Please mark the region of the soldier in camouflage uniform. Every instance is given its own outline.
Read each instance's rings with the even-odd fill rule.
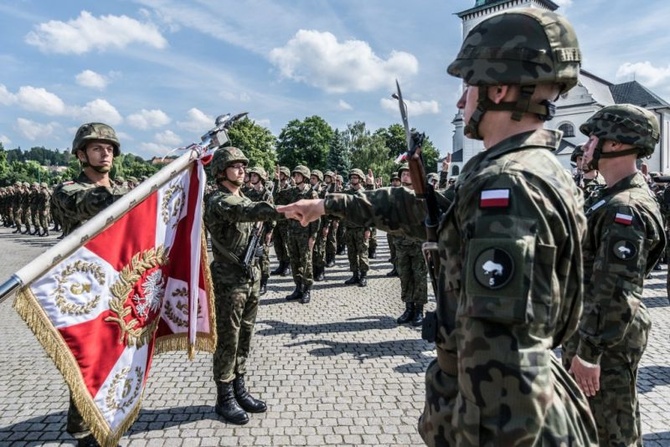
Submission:
[[[87,123],[79,127],[72,144],[72,153],[78,158],[82,170],[76,180],[64,183],[62,187],[58,189],[53,198],[62,214],[63,219],[70,231],[76,228],[118,199],[128,191],[115,187],[109,176],[109,172],[112,168],[114,158],[120,154],[120,144],[115,132],[110,126],[102,123]],[[67,418],[67,431],[78,440],[78,446],[95,446],[99,445],[91,433],[71,398]]]
[[[33,230],[28,233],[31,235],[37,235],[40,231],[39,215],[38,210],[39,206],[39,202],[41,198],[40,193],[40,188],[39,183],[35,182],[30,185],[30,191],[28,201],[29,213],[29,217],[28,222],[32,224]]]
[[[40,236],[49,236],[49,205],[51,194],[48,187],[46,183],[42,182],[39,189],[38,194],[38,203],[36,211],[36,215],[38,216],[37,223],[40,230],[38,234]]]
[[[314,281],[325,281],[326,253],[326,245],[330,223],[330,219],[326,218],[320,219],[320,224],[317,233],[312,256],[313,272]],[[316,192],[318,198],[325,198],[326,190],[326,185],[323,184],[324,176],[320,170],[313,169],[310,174],[310,184],[313,191]]]
[[[352,277],[345,281],[345,285],[352,285],[356,284],[361,287],[367,286],[367,274],[369,270],[369,262],[368,258],[369,250],[369,242],[371,231],[371,225],[361,225],[356,222],[347,220],[343,223],[346,226],[345,237],[349,262],[352,273]],[[352,169],[349,174],[350,184],[350,188],[344,191],[346,194],[362,196],[365,189],[362,183],[365,177],[361,169]]]
[[[264,168],[259,166],[250,168],[247,172],[250,179],[249,183],[250,187],[245,195],[254,202],[265,201],[269,203],[273,203],[272,191],[264,186],[267,184],[268,178],[267,173]],[[270,274],[270,261],[269,257],[270,251],[270,243],[275,222],[273,221],[266,221],[263,226],[263,254],[260,260],[261,277],[260,282],[259,294],[263,295],[267,293],[267,285]]]
[[[576,174],[574,178],[577,185],[583,191],[585,200],[585,209],[587,209],[592,205],[593,201],[599,194],[600,190],[605,187],[605,181],[603,177],[592,165],[591,160],[584,158],[584,153],[582,145],[576,146],[571,155],[571,160],[576,166]]]
[[[327,229],[326,248],[326,267],[333,267],[335,264],[335,259],[337,252],[337,236],[339,225],[339,219],[333,218],[332,217],[327,219],[328,225]],[[335,173],[332,171],[326,171],[324,174],[324,180],[325,190],[324,195],[330,193],[338,192],[340,191],[335,180]]]
[[[395,236],[387,231],[387,241],[390,252],[390,257],[389,262],[391,262],[393,267],[392,270],[386,273],[387,277],[398,277],[397,262],[396,264],[397,258],[395,244],[394,240]],[[391,176],[391,187],[398,187],[402,186],[401,180],[398,172],[394,172]]]
[[[401,299],[405,306],[405,310],[397,320],[398,324],[410,323],[414,326],[421,326],[423,322],[423,308],[427,301],[427,269],[422,250],[422,244],[425,238],[415,238],[402,235],[395,235],[394,240],[396,255],[396,265],[401,284]],[[403,187],[413,190],[408,164],[404,163],[398,170]]]
[[[426,372],[426,406],[419,422],[419,431],[428,446],[531,445],[597,446],[597,431],[586,398],[552,352],[574,332],[579,321],[583,300],[581,243],[587,226],[579,190],[553,154],[560,144],[560,132],[543,129],[543,122],[551,117],[551,101],[577,84],[580,62],[578,43],[571,25],[558,14],[537,8],[523,8],[484,19],[469,32],[455,61],[448,67],[448,73],[462,78],[467,87],[457,105],[463,112],[467,137],[483,139],[485,150],[474,156],[463,168],[455,194],[455,202],[442,217],[438,235],[440,264],[435,320],[436,331],[424,323],[425,335],[435,335],[437,356]],[[404,188],[385,188],[365,193],[364,197],[328,195],[325,200],[278,209],[289,217],[302,219],[303,223],[326,212],[366,224],[374,222],[381,228],[422,237],[425,212],[412,192]]]
[[[288,222],[283,220],[277,222],[273,231],[273,244],[276,256],[279,264],[277,268],[270,273],[273,275],[287,276],[290,272],[290,259],[288,249]],[[290,170],[286,167],[277,166],[275,178],[274,197],[274,203],[277,205],[284,205],[289,204],[291,199],[290,192],[292,186],[290,180]]]
[[[343,224],[340,219],[334,218],[337,219],[338,223],[336,235],[337,248],[336,249],[336,255],[340,255],[343,254],[346,248],[346,242],[345,238],[346,234],[346,225]],[[342,175],[337,174],[335,177],[336,189],[339,192],[344,191],[344,180]]]
[[[368,259],[375,259],[378,245],[377,238],[377,233],[376,229],[373,225],[370,229],[370,235],[368,241]],[[368,174],[365,179],[365,184],[364,186],[365,190],[372,190],[376,188],[375,179],[373,173],[371,169],[369,169]]]
[[[319,226],[319,221],[312,223],[306,227],[295,221],[289,221],[287,244],[295,288],[292,293],[286,296],[286,300],[299,300],[303,304],[309,303],[311,299],[311,289],[314,281],[313,276],[312,254]],[[290,191],[290,203],[303,199],[317,198],[317,193],[313,191],[309,182],[310,169],[303,165],[298,165],[291,172],[295,185]]]
[[[217,387],[217,398],[215,411],[230,423],[242,425],[249,421],[248,413],[266,412],[266,403],[251,396],[246,388],[244,377],[247,371],[247,361],[250,351],[259,302],[260,271],[258,262],[254,262],[248,271],[242,264],[252,233],[255,222],[276,220],[280,218],[273,205],[265,201],[253,202],[241,193],[248,159],[237,147],[225,147],[216,151],[211,162],[211,172],[219,188],[209,196],[205,206],[204,220],[211,238],[213,260],[211,264],[211,271],[214,284],[217,332],[217,344],[213,359],[213,377]]]
[[[28,232],[29,228],[22,232],[22,228],[25,222],[24,218],[25,214],[25,205],[27,201],[27,192],[28,186],[27,182],[17,182],[17,186],[15,189],[15,194],[13,202],[14,215],[14,219],[16,227],[15,231],[12,233],[19,233],[24,234]]]
[[[651,156],[659,139],[660,131],[658,121],[654,113],[629,103],[604,107],[579,128],[590,139],[585,145],[585,158],[590,158],[594,167],[600,170],[607,183],[595,202],[586,212],[589,226],[584,246],[584,276],[585,292],[584,309],[577,332],[564,347],[564,363],[587,396],[596,421],[601,446],[620,445],[624,446],[643,445],[636,385],[639,362],[644,352],[651,327],[651,318],[642,300],[644,279],[664,253],[666,240],[659,207],[642,174],[637,170],[636,159]]]

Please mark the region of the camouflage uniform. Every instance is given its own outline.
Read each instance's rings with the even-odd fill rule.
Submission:
[[[337,252],[337,248],[338,242],[337,237],[339,226],[339,219],[328,217],[324,220],[328,221],[325,253],[326,251],[326,267],[331,267],[335,265],[335,259]],[[332,171],[326,171],[324,174],[324,180],[329,176],[331,180],[330,183],[326,183],[326,187],[323,195],[330,193],[339,192],[340,188],[335,180],[335,173]]]
[[[308,303],[311,298],[311,289],[314,281],[313,276],[312,251],[309,247],[309,240],[311,239],[315,241],[320,224],[319,220],[311,223],[305,228],[297,221],[292,220],[288,222],[288,234],[287,243],[293,279],[295,284],[295,291],[286,297],[287,300],[292,300],[299,299],[304,304]],[[310,199],[317,198],[317,193],[313,191],[309,183],[310,171],[306,166],[298,165],[292,170],[292,175],[299,174],[303,176],[304,180],[302,184],[293,186],[290,191],[290,203],[303,199]]]
[[[260,295],[264,295],[267,290],[267,284],[270,274],[270,261],[269,257],[270,251],[270,245],[266,243],[266,235],[272,232],[275,225],[274,221],[266,221],[263,226],[262,236],[263,246],[263,254],[259,261],[261,273],[260,287],[259,291]],[[249,199],[255,202],[263,201],[273,204],[273,199],[271,190],[265,187],[267,180],[267,172],[261,167],[253,167],[248,170],[249,174],[257,174],[260,178],[261,186],[257,188],[252,186],[248,191],[246,195]]]
[[[49,236],[49,206],[51,194],[48,187],[47,183],[42,183],[40,186],[38,204],[37,211],[39,226],[41,229],[40,236]]]
[[[588,399],[597,423],[600,446],[619,445],[643,445],[636,385],[639,362],[645,350],[651,326],[650,314],[642,301],[644,279],[664,253],[666,240],[659,207],[642,174],[637,172],[602,190],[596,202],[587,210],[588,230],[584,246],[585,305],[578,331],[564,347],[564,365],[569,367],[575,354],[585,362],[600,366],[600,390]],[[638,158],[651,155],[659,137],[658,121],[652,113],[634,106],[624,104],[602,108],[580,128],[584,134],[597,136],[601,141],[610,140],[637,146],[631,150],[638,153]],[[594,159],[613,156],[611,152],[594,155]],[[617,153],[625,155],[626,150]]]
[[[426,404],[419,422],[419,431],[428,446],[557,445],[592,446],[597,442],[596,428],[585,397],[552,352],[576,330],[582,305],[582,240],[586,227],[582,197],[573,181],[553,155],[560,143],[560,133],[539,128],[505,138],[470,159],[460,174],[454,203],[440,221],[438,240],[440,262],[435,331],[425,331],[436,338],[437,357],[426,370]],[[482,115],[493,110],[510,110],[513,121],[528,112],[546,119],[552,114],[547,103],[529,101],[529,92],[537,83],[560,84],[564,92],[576,85],[579,66],[579,51],[574,32],[565,19],[549,11],[531,8],[493,16],[479,23],[469,33],[456,60],[449,66],[449,73],[463,79],[470,88],[479,88],[479,102],[467,122],[466,135],[480,139]],[[401,228],[410,236],[420,237],[424,233],[422,206],[405,187],[366,192],[364,198],[330,196],[325,199],[325,211],[393,231]],[[520,84],[519,101],[490,105],[488,86]]]
[[[325,217],[320,219],[320,223],[316,235],[312,257],[313,275],[315,281],[321,281],[325,280],[326,254],[326,250],[327,234],[325,234],[329,229],[331,220]],[[325,198],[326,191],[326,187],[323,183],[323,174],[318,170],[312,170],[310,176],[310,183],[314,180],[312,187],[318,198]]]
[[[350,285],[356,284],[362,287],[367,286],[367,273],[369,270],[369,240],[372,224],[364,225],[363,226],[354,221],[348,220],[343,222],[346,228],[345,235],[345,239],[350,270],[353,274],[352,277],[345,281],[345,284]],[[359,179],[359,187],[355,188],[351,186],[343,192],[346,194],[362,196],[365,190],[362,184],[364,180],[364,173],[359,169],[352,169],[350,172],[350,178],[356,175]]]
[[[276,256],[279,263],[278,268],[270,273],[273,274],[279,274],[283,276],[288,275],[290,267],[290,259],[288,249],[288,228],[289,222],[282,220],[276,223],[273,233],[273,244]],[[277,205],[285,205],[290,203],[291,199],[291,185],[289,180],[282,186],[279,178],[275,178],[274,203]],[[290,170],[285,167],[281,167],[280,172],[288,178],[290,175]]]

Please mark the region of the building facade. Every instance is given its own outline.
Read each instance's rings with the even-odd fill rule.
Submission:
[[[610,105],[624,103],[631,103],[651,110],[657,115],[661,129],[660,142],[651,158],[643,161],[647,164],[650,172],[670,173],[670,104],[637,81],[615,84],[582,69],[580,73],[578,85],[556,101],[556,116],[547,123],[547,128],[562,130],[563,139],[556,155],[566,169],[572,169],[569,157],[576,146],[585,142],[586,138],[579,131],[579,126],[600,108]],[[489,16],[515,8],[530,7],[548,9],[552,11],[558,9],[558,5],[549,0],[476,0],[473,8],[457,13],[458,17],[462,20],[463,39],[474,26]],[[454,130],[452,150],[452,161],[450,176],[458,176],[465,162],[477,153],[484,149],[481,141],[465,138],[463,134],[464,123],[462,113],[458,111],[453,120]]]

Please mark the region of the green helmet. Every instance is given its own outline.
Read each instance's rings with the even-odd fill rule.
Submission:
[[[578,157],[582,156],[583,158],[584,153],[582,145],[577,145],[573,151],[571,155],[570,160],[571,162],[576,163]]]
[[[263,183],[267,182],[268,177],[267,173],[263,167],[259,166],[255,166],[247,170],[247,171],[250,175],[253,174],[257,174],[260,178]]]
[[[396,180],[400,181],[400,177],[398,173],[397,172],[393,172],[391,175],[390,179],[391,181]]]
[[[224,173],[226,168],[234,163],[241,162],[246,166],[249,160],[239,148],[229,146],[217,150],[212,157],[211,166],[211,172],[214,177],[216,177],[220,174]]]
[[[349,178],[351,179],[351,177],[355,175],[358,176],[361,181],[365,179],[365,176],[362,170],[357,168],[355,168],[351,170],[349,174]]]
[[[309,168],[303,165],[298,165],[291,171],[291,175],[298,173],[302,175],[305,180],[308,180],[310,177],[310,172]]]
[[[290,170],[286,167],[282,166],[281,168],[280,166],[280,174],[284,174],[286,177],[290,177],[291,175],[291,174]]]
[[[335,178],[337,182],[343,183],[344,181],[344,180],[343,176],[338,174]]]
[[[493,16],[477,24],[467,35],[456,58],[449,66],[447,70],[449,74],[461,78],[469,85],[494,85],[509,84],[532,85],[547,83],[555,83],[561,85],[561,93],[568,91],[577,84],[581,58],[578,41],[572,25],[563,17],[553,12],[537,8],[524,8]]]
[[[427,176],[427,180],[429,183],[432,182],[437,182],[439,181],[439,177],[437,173],[429,173]]]
[[[114,156],[120,155],[120,143],[113,128],[103,123],[88,123],[80,126],[76,133],[75,137],[72,144],[72,154],[76,154],[77,151],[84,148],[86,143],[93,140],[100,140],[112,144],[114,148],[113,152]]]
[[[29,182],[25,181],[22,184],[22,186],[27,188],[30,187],[30,186]]]
[[[402,163],[398,169],[397,173],[399,177],[401,176],[403,171],[409,171],[409,167],[408,163]]]
[[[132,176],[131,176],[127,178],[127,181],[133,183],[137,184],[138,183],[139,183],[138,179],[136,177]]]
[[[650,156],[654,151],[660,137],[659,121],[654,113],[641,107],[630,104],[618,104],[605,107],[599,110],[580,126],[580,131],[587,136],[594,135],[603,140],[611,140],[626,144],[634,145],[638,150],[638,158]],[[600,156],[605,157],[606,153]]]
[[[42,182],[41,184],[40,182],[40,187],[44,188],[48,188],[48,186],[46,182]]]
[[[322,182],[324,178],[324,174],[319,170],[315,169],[313,169],[310,174],[310,178],[312,176],[316,176],[320,183],[321,182]]]
[[[335,173],[333,171],[329,170],[328,170],[324,172],[324,179],[329,176],[332,179],[336,178],[335,177]]]

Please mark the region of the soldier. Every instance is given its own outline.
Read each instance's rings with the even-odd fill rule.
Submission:
[[[584,245],[584,268],[585,304],[578,331],[564,347],[564,363],[587,396],[597,424],[600,445],[643,445],[636,385],[639,362],[644,352],[651,327],[650,315],[642,300],[644,278],[653,268],[664,252],[666,240],[659,207],[642,174],[637,169],[635,160],[651,156],[659,139],[659,123],[654,113],[629,103],[603,107],[581,126],[580,131],[590,139],[584,146],[585,155],[605,178],[607,187],[601,191],[594,204],[586,211],[588,230]]]
[[[278,266],[275,270],[271,271],[271,275],[276,275],[287,276],[290,272],[290,260],[288,250],[288,222],[284,220],[277,221],[273,233],[273,244],[278,262]],[[282,205],[289,204],[291,199],[290,194],[291,185],[290,182],[290,170],[286,167],[277,166],[275,177],[274,198],[275,205]]]
[[[213,260],[211,264],[211,271],[214,284],[217,333],[217,344],[213,359],[213,377],[217,387],[216,413],[230,423],[241,425],[248,423],[249,417],[247,413],[261,413],[267,410],[265,402],[252,397],[246,388],[244,377],[247,371],[247,364],[259,303],[259,267],[257,262],[252,265],[250,272],[242,265],[255,222],[274,220],[280,218],[273,205],[265,201],[253,202],[241,193],[248,159],[237,147],[225,147],[216,151],[211,162],[211,172],[216,181],[218,189],[209,196],[205,205],[204,220],[211,237]]]
[[[393,234],[387,232],[387,241],[390,252],[390,257],[389,262],[391,262],[393,266],[392,270],[386,273],[387,277],[398,277],[397,264],[397,257],[395,243]],[[391,176],[391,187],[398,187],[402,186],[401,180],[398,172],[394,172]]]
[[[438,235],[440,263],[435,319],[424,325],[425,334],[436,341],[437,357],[426,371],[426,406],[419,422],[419,432],[428,446],[483,445],[598,445],[595,424],[584,395],[552,352],[576,330],[582,305],[582,240],[586,227],[581,194],[552,152],[559,148],[561,133],[543,128],[553,109],[551,101],[576,85],[581,57],[573,28],[561,15],[537,8],[523,8],[484,19],[469,32],[455,61],[450,64],[447,72],[462,79],[466,86],[458,105],[463,113],[466,137],[483,139],[485,150],[474,156],[461,170],[454,203],[442,217]],[[326,212],[365,224],[374,222],[382,228],[421,237],[424,219],[423,204],[406,188],[392,188],[366,192],[364,198],[333,194],[320,201],[292,205],[278,210],[304,223]]]
[[[591,159],[584,157],[584,152],[582,144],[575,147],[571,156],[571,161],[575,162],[577,173],[575,176],[575,181],[579,187],[583,192],[585,200],[585,209],[587,209],[593,204],[593,200],[599,195],[600,190],[606,186],[603,176],[593,167]]]
[[[328,221],[326,245],[326,267],[333,267],[335,264],[335,259],[337,251],[337,236],[339,225],[339,219],[333,218],[329,218]],[[324,174],[324,179],[325,189],[324,196],[328,193],[339,192],[340,190],[335,179],[335,173],[332,171],[326,171]]]
[[[39,233],[39,236],[49,236],[49,205],[51,194],[48,187],[47,183],[43,182],[40,185],[38,201],[38,205],[36,211],[38,218],[38,225],[41,230]]]
[[[29,213],[29,217],[26,221],[32,223],[33,230],[28,233],[31,235],[37,235],[40,231],[39,214],[38,209],[40,205],[39,203],[40,199],[40,188],[39,183],[33,182],[30,187],[30,190],[28,200]]]
[[[369,270],[369,262],[368,258],[369,250],[369,244],[371,225],[362,225],[348,220],[344,222],[346,229],[345,235],[347,251],[352,277],[345,281],[346,286],[356,284],[361,287],[367,286],[367,273]],[[349,174],[350,188],[344,192],[347,194],[362,196],[365,190],[362,184],[365,178],[361,169],[352,169]]]
[[[326,217],[320,220],[320,225],[318,229],[314,246],[312,264],[313,262],[313,275],[315,281],[325,281],[326,253],[326,245],[330,223],[330,219]],[[314,192],[316,192],[318,198],[325,198],[326,190],[326,185],[323,184],[324,176],[320,170],[313,169],[310,174],[310,184]]]
[[[87,123],[79,127],[72,143],[72,154],[76,156],[82,169],[76,180],[64,183],[54,194],[54,201],[61,211],[63,221],[68,223],[63,226],[71,231],[94,216],[100,211],[110,205],[128,191],[114,186],[109,176],[109,172],[112,168],[114,158],[120,154],[120,143],[113,128],[103,123]],[[67,418],[67,431],[76,438],[79,446],[99,446],[71,398]]]
[[[253,201],[265,201],[269,203],[273,203],[272,191],[264,186],[267,184],[268,178],[267,173],[263,167],[258,166],[248,169],[249,181],[250,187],[245,195]],[[261,278],[259,292],[261,296],[267,293],[267,285],[270,274],[270,262],[269,258],[270,248],[270,243],[272,236],[272,232],[275,225],[274,221],[266,221],[263,226],[262,232],[263,242],[263,254],[260,260]]]
[[[369,230],[370,235],[368,241],[368,259],[376,259],[376,252],[378,244],[377,239],[377,232],[375,227],[371,226]],[[368,174],[365,179],[365,184],[364,186],[365,190],[372,190],[376,188],[375,178],[371,169],[369,169]],[[365,281],[367,284],[367,279]]]
[[[29,231],[29,227],[25,220],[25,206],[27,202],[27,196],[28,182],[17,182],[15,190],[15,194],[13,203],[14,213],[14,218],[16,225],[16,230],[12,233],[17,233],[24,234]],[[22,227],[25,223],[28,228],[24,231],[22,231]]]
[[[401,235],[395,235],[394,240],[396,255],[396,265],[401,284],[401,299],[405,306],[404,312],[397,320],[398,324],[410,323],[414,326],[421,326],[423,322],[423,308],[427,301],[427,269],[422,250],[423,239],[414,238]],[[400,175],[402,186],[413,190],[408,164],[401,165],[398,171]]]
[[[311,299],[311,289],[314,281],[313,276],[312,254],[319,225],[319,221],[313,222],[305,228],[296,221],[289,221],[288,228],[287,244],[293,278],[295,285],[294,291],[286,297],[286,300],[299,300],[303,304],[309,303]],[[303,199],[317,198],[317,193],[313,191],[309,182],[310,169],[303,165],[298,165],[291,172],[295,185],[290,191],[290,203]]]
[[[346,225],[343,224],[340,219],[336,218],[338,222],[336,237],[337,246],[336,251],[336,255],[342,255],[346,248],[346,243],[345,239],[346,231]],[[338,191],[344,191],[344,180],[342,175],[337,174],[335,177],[336,189]]]

